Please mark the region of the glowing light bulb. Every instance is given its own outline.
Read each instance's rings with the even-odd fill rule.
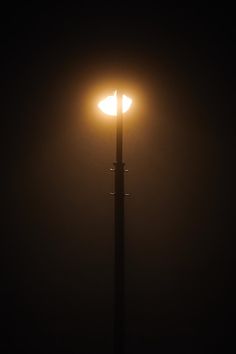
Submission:
[[[112,116],[117,116],[117,92],[116,90],[112,96],[108,96],[103,100],[99,102],[98,106],[101,111],[106,114]],[[127,95],[122,95],[122,113],[124,113],[128,111],[132,104],[132,99],[126,96]]]

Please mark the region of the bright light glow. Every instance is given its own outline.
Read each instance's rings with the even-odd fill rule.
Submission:
[[[122,98],[122,112],[124,113],[128,111],[132,104],[132,99],[128,97],[125,95],[123,95]]]
[[[117,91],[115,91],[113,95],[114,96],[109,96],[107,97],[98,104],[98,106],[102,112],[103,112],[108,115],[115,116],[117,115]],[[131,106],[133,100],[125,95],[122,95],[122,113],[124,113],[128,111]]]

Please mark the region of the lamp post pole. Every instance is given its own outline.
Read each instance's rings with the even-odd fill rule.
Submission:
[[[115,184],[114,207],[115,246],[114,275],[114,354],[123,354],[125,345],[125,255],[124,232],[124,200],[125,196],[124,189],[124,172],[123,151],[123,125],[122,102],[122,95],[118,90],[117,95],[117,111],[116,134],[116,161],[114,164]]]

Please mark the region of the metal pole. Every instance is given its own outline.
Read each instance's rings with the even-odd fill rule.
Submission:
[[[117,108],[116,143],[116,162],[114,163],[115,169],[115,201],[114,205],[115,247],[115,256],[114,279],[114,352],[116,354],[124,354],[125,338],[125,268],[124,225],[124,173],[123,150],[123,128],[122,105],[122,96],[120,92],[117,92]]]

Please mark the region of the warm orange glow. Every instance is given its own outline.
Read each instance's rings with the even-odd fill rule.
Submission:
[[[117,114],[117,92],[115,91],[113,95],[114,96],[108,96],[98,104],[98,106],[102,112],[108,115],[112,116],[116,116]],[[132,104],[132,99],[126,96],[127,95],[122,95],[122,113],[124,113],[128,111]]]

